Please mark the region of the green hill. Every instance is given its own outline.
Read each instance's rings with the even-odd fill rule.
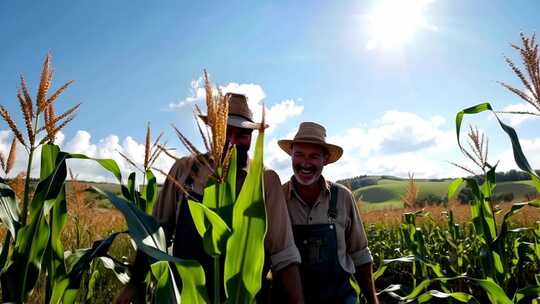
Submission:
[[[355,197],[366,203],[375,204],[379,206],[375,206],[365,207],[368,209],[377,209],[391,207],[402,207],[401,197],[405,192],[408,185],[408,180],[395,178],[391,179],[380,177],[376,181],[375,185],[366,186],[353,190]],[[515,181],[511,182],[502,182],[497,184],[494,192],[494,196],[500,196],[506,194],[510,194],[515,198],[524,198],[526,195],[536,193],[535,189],[530,181]],[[430,197],[435,197],[443,199],[447,196],[447,189],[451,179],[433,181],[423,180],[418,180],[416,183],[419,189],[418,200],[424,200]]]
[[[353,190],[354,196],[366,203],[362,205],[363,211],[391,208],[401,208],[403,205],[401,197],[405,192],[408,185],[408,180],[389,176],[364,176],[356,181],[356,187],[349,185]],[[432,198],[445,199],[447,193],[447,189],[452,180],[450,179],[436,179],[432,180],[422,179],[417,179],[416,183],[419,189],[418,199],[420,201]],[[514,199],[524,198],[527,195],[536,193],[535,189],[530,181],[514,181],[510,182],[499,182],[496,187],[494,193],[495,197],[511,194]],[[120,188],[118,184],[106,183],[83,182],[88,185],[95,186],[106,191],[110,191],[116,194],[120,195]],[[109,200],[97,193],[91,191],[87,193],[89,199],[96,202],[98,206],[105,207],[112,207]],[[70,187],[68,182],[68,192]]]

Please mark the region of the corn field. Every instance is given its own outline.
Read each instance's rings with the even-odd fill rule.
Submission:
[[[22,76],[18,97],[27,132],[22,132],[6,109],[0,105],[0,114],[13,133],[12,147],[8,155],[0,154],[1,165],[6,176],[11,171],[15,156],[14,147],[18,142],[29,154],[28,171],[10,183],[0,179],[0,219],[5,231],[0,252],[0,288],[3,302],[68,303],[93,303],[110,302],[115,291],[128,282],[131,275],[134,250],[143,251],[151,266],[145,281],[145,300],[154,303],[253,303],[260,286],[264,256],[263,240],[267,231],[262,189],[264,129],[259,130],[254,157],[240,194],[235,197],[236,153],[234,147],[224,147],[228,101],[221,93],[215,95],[205,71],[209,131],[200,126],[207,151],[203,154],[175,127],[176,133],[189,152],[213,173],[212,182],[208,185],[202,202],[188,201],[189,208],[197,229],[205,244],[205,251],[214,261],[214,277],[207,277],[198,261],[179,259],[169,254],[163,230],[150,214],[157,199],[158,189],[153,163],[161,153],[169,153],[160,142],[161,134],[152,143],[149,126],[146,133],[146,146],[143,167],[138,169],[143,176],[143,185],[137,185],[136,171],[124,179],[116,162],[110,159],[92,159],[84,155],[64,152],[54,143],[56,134],[74,119],[80,103],[57,115],[53,105],[72,82],[67,83],[48,96],[51,80],[50,54],[46,56],[39,87],[34,103]],[[540,209],[540,198],[514,204],[504,210],[499,210],[491,203],[497,165],[488,164],[483,138],[473,130],[470,134],[472,152],[465,150],[460,139],[461,126],[466,116],[490,111],[511,142],[516,165],[530,176],[534,186],[540,193],[540,179],[528,162],[515,130],[501,121],[490,103],[484,103],[459,111],[456,116],[456,134],[460,150],[474,161],[484,176],[483,183],[468,177],[455,179],[448,188],[448,199],[454,197],[460,188],[468,188],[475,196],[469,203],[470,221],[456,222],[451,205],[444,212],[444,223],[433,220],[429,212],[423,210],[404,212],[398,224],[368,224],[366,228],[376,271],[374,275],[381,302],[424,303],[540,303],[540,219],[531,225],[521,226],[509,223],[518,213]],[[120,186],[121,195],[93,188],[83,189],[65,163],[69,158],[95,162],[116,179]],[[522,35],[521,55],[524,59],[530,80],[507,58],[511,68],[533,93],[529,101],[540,107],[540,83],[537,47],[534,40]],[[92,190],[108,198],[116,210],[109,212],[111,227],[94,234],[86,232],[100,224],[82,216],[95,211],[79,193]],[[34,156],[40,157],[40,172],[38,184],[32,187],[29,176]],[[206,291],[206,284],[212,280],[215,291]],[[518,89],[502,84],[520,97]],[[226,298],[219,298],[224,287]]]

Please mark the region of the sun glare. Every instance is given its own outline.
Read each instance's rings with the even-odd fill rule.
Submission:
[[[377,5],[368,16],[369,28],[369,34],[371,38],[368,42],[366,47],[369,49],[381,48],[390,49],[401,47],[408,43],[420,29],[435,30],[434,26],[428,24],[425,19],[425,12],[427,8],[434,0],[384,0],[378,1]]]

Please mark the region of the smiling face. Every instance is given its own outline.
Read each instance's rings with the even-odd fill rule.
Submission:
[[[328,154],[322,146],[316,144],[306,143],[294,143],[292,150],[292,163],[294,174],[296,181],[302,185],[311,185],[319,180],[324,166],[328,159]]]

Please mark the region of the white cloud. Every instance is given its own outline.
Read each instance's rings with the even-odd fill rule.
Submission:
[[[505,117],[509,117],[509,124],[512,126],[517,126],[528,120],[539,119],[539,116],[530,115],[524,114],[503,114]],[[509,112],[528,112],[537,113],[538,110],[528,103],[520,103],[518,104],[514,104],[506,106],[502,111]]]
[[[137,171],[139,183],[142,178],[142,174],[134,168],[123,158],[119,155],[118,151],[120,151],[132,160],[141,168],[144,156],[144,143],[140,143],[131,137],[126,137],[121,143],[118,136],[114,135],[110,135],[94,142],[90,133],[83,130],[78,130],[75,135],[64,144],[64,134],[58,133],[56,143],[60,146],[61,150],[70,153],[80,153],[92,158],[106,158],[115,160],[119,167],[125,179],[131,171]],[[90,160],[68,159],[68,166],[77,177],[81,180],[93,181],[116,182],[114,176],[108,172],[95,162]],[[9,174],[10,178],[16,175],[20,172],[25,172],[28,156],[22,145],[17,144],[17,157],[14,168]],[[175,161],[162,153],[153,166],[167,172]],[[9,151],[9,146],[11,142],[10,131],[0,131],[0,151],[6,155]],[[32,178],[39,175],[41,149],[35,151],[31,173]],[[164,178],[161,174],[155,172],[158,182],[162,182]]]
[[[266,130],[267,134],[271,134],[275,129],[279,125],[287,121],[289,118],[298,116],[304,111],[304,107],[296,104],[294,100],[288,99],[274,105],[267,110],[266,115],[266,120],[270,127]]]
[[[168,110],[174,111],[179,110],[186,106],[198,101],[203,100],[205,96],[204,82],[201,76],[199,79],[191,81],[191,96],[186,97],[184,100],[179,101],[175,103],[173,102],[168,104]]]
[[[295,100],[291,99],[287,99],[272,105],[265,104],[266,122],[270,127],[265,132],[270,135],[278,126],[286,122],[289,118],[296,117],[302,114],[304,107],[296,103],[303,100],[299,98]],[[223,93],[235,93],[247,95],[248,100],[248,107],[253,111],[255,121],[261,121],[262,117],[262,107],[266,94],[260,85],[251,83],[245,84],[241,84],[232,82],[219,87]],[[179,110],[191,104],[204,101],[206,96],[203,78],[191,81],[191,96],[177,103],[170,103],[168,106],[169,110]]]
[[[459,173],[444,161],[449,152],[456,149],[454,133],[452,129],[444,129],[445,119],[440,116],[425,118],[414,113],[395,111],[389,111],[384,113],[382,117],[372,122],[371,126],[346,129],[342,131],[332,129],[330,125],[327,129],[328,136],[327,141],[340,146],[344,149],[344,154],[339,161],[326,167],[324,173],[329,179],[333,180],[365,174],[407,176],[408,172],[415,173],[415,177],[426,178],[455,176]],[[265,156],[267,163],[279,173],[282,179],[288,179],[292,173],[290,166],[290,157],[283,152],[277,145],[277,139],[270,139]],[[293,138],[296,132],[296,128],[288,134],[285,138]]]
[[[540,169],[540,138],[532,139],[526,139],[520,138],[520,143],[523,151],[529,162],[530,166],[534,169]],[[515,162],[512,149],[509,144],[506,149],[498,154],[494,160],[499,160],[498,170],[505,171],[512,169],[520,170],[517,166]]]

